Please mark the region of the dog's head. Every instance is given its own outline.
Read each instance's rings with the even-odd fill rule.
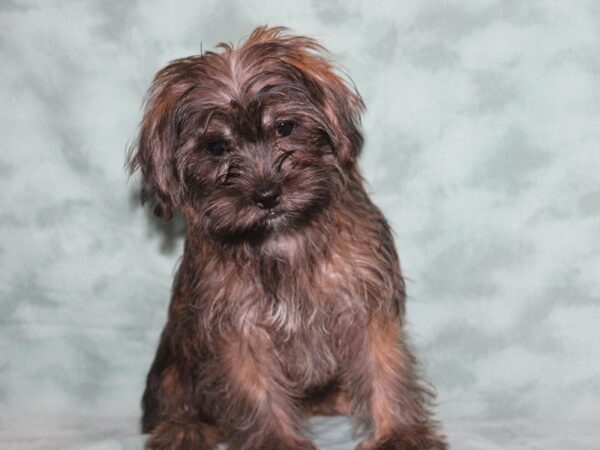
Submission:
[[[143,199],[154,199],[157,204],[155,212],[167,220],[175,209],[181,209],[210,231],[223,236],[242,236],[247,233],[262,232],[288,227],[300,227],[322,212],[341,191],[347,177],[356,173],[355,161],[363,144],[358,126],[364,105],[357,92],[344,81],[322,47],[312,39],[289,35],[285,29],[260,27],[256,29],[239,48],[220,43],[220,50],[174,61],[157,73],[148,95],[138,138],[132,149],[129,162],[132,171],[142,170]]]

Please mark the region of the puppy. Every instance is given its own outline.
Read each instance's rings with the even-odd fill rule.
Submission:
[[[364,143],[358,126],[364,106],[359,95],[328,59],[326,51],[314,40],[289,34],[285,28],[259,27],[237,48],[221,43],[218,51],[176,60],[158,72],[149,91],[138,137],[128,158],[131,171],[141,170],[143,200],[154,200],[156,214],[168,220],[175,211],[184,217],[188,228],[184,252],[174,283],[168,318],[148,378],[143,400],[142,431],[150,434],[146,447],[159,450],[208,450],[225,441],[231,449],[283,450],[316,448],[302,433],[302,419],[311,414],[350,414],[365,438],[356,449],[441,450],[448,448],[430,417],[429,406],[433,394],[418,380],[414,358],[407,347],[402,329],[405,299],[405,289],[390,227],[366,194],[356,160]]]

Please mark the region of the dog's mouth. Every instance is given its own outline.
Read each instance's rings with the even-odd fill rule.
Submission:
[[[265,212],[265,214],[263,220],[268,224],[274,223],[275,222],[282,217],[285,213],[285,211],[281,208],[274,208]]]

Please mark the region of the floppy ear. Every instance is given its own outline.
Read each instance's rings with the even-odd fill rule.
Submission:
[[[362,99],[356,90],[345,83],[332,65],[318,56],[308,53],[305,57],[305,63],[302,69],[310,82],[315,84],[312,88],[316,93],[316,97],[324,111],[330,130],[328,130],[336,153],[341,164],[347,167],[355,162],[363,146],[363,139],[360,129],[360,117],[365,108]]]
[[[178,101],[189,87],[189,83],[185,79],[185,61],[179,60],[172,63],[157,73],[147,94],[144,106],[144,115],[140,124],[138,136],[130,150],[128,160],[128,166],[131,174],[140,169],[142,177],[142,185],[141,198],[143,203],[150,200],[156,203],[154,214],[168,221],[172,216],[173,209],[181,203],[182,186],[178,178],[175,164],[174,155],[177,144],[177,129],[176,114]]]
[[[248,40],[249,44],[264,42],[274,43],[282,46],[287,50],[280,55],[282,60],[293,66],[302,73],[306,85],[326,116],[329,134],[340,163],[345,166],[353,164],[362,149],[363,139],[360,130],[360,117],[365,108],[363,101],[349,78],[342,73],[330,59],[328,51],[314,40],[310,38],[285,34],[288,29],[281,27],[272,28],[260,27],[254,31]]]

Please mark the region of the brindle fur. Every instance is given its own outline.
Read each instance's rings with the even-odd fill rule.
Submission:
[[[238,49],[221,43],[220,50],[174,61],[156,75],[147,99],[139,136],[129,158],[131,170],[142,170],[143,198],[155,201],[157,214],[167,219],[177,210],[186,219],[187,231],[184,254],[175,279],[168,318],[148,378],[143,400],[142,432],[150,433],[147,448],[165,450],[213,449],[220,442],[227,442],[230,449],[315,449],[314,445],[302,434],[302,419],[311,414],[351,414],[366,437],[357,449],[440,450],[447,448],[428,409],[433,393],[420,382],[402,330],[406,292],[391,232],[384,217],[368,198],[356,162],[363,143],[358,123],[364,106],[359,95],[330,62],[324,49],[312,39],[290,35],[285,29],[258,27]],[[280,204],[273,211],[257,207],[252,194],[262,185],[281,187]],[[295,124],[289,136],[278,135],[277,124],[287,120]],[[225,142],[226,151],[217,156],[206,150],[214,142]]]

